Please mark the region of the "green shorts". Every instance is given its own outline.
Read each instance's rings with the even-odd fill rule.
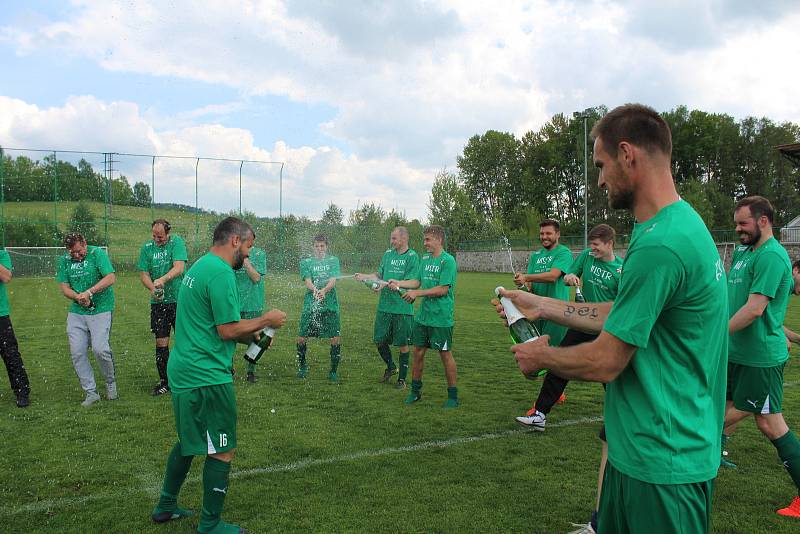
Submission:
[[[710,531],[712,510],[713,479],[704,482],[664,485],[647,483],[630,477],[619,472],[608,461],[605,472],[598,516],[598,533],[636,534],[646,532],[650,534],[702,534]]]
[[[436,327],[423,325],[417,322],[414,322],[412,334],[412,344],[416,347],[421,347],[432,348],[439,351],[452,351],[452,337],[453,327]]]
[[[183,456],[205,455],[223,452],[236,448],[237,412],[235,392],[232,383],[208,386],[172,392],[172,400],[177,432]]]
[[[377,344],[390,344],[396,347],[406,346],[410,344],[412,331],[414,322],[412,315],[396,314],[378,311],[375,319],[373,340]]]
[[[733,401],[734,406],[737,410],[758,414],[773,414],[782,412],[783,382],[784,363],[773,367],[754,367],[733,363],[728,363],[727,394],[727,399]]]
[[[298,337],[331,338],[340,336],[340,319],[339,312],[330,310],[312,311],[305,308],[301,314]]]

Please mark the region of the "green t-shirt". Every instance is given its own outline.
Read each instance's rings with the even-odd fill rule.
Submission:
[[[158,247],[153,239],[142,245],[136,269],[149,273],[152,281],[166,274],[172,268],[175,261],[188,261],[188,255],[184,240],[179,236],[172,234],[163,246]],[[179,290],[184,273],[182,273],[164,285],[164,297],[160,300],[151,299],[151,303],[176,303]]]
[[[88,246],[85,258],[81,261],[74,261],[68,252],[60,258],[56,277],[56,281],[60,283],[66,283],[77,293],[83,292],[95,285],[98,281],[107,275],[115,272],[107,254],[103,249],[93,246]],[[115,302],[113,285],[93,295],[92,299],[95,305],[94,312],[73,301],[69,312],[84,315],[93,315],[113,311]]]
[[[0,281],[0,317],[4,317],[10,315],[10,309],[6,285],[6,284]],[[13,272],[13,267],[9,253],[5,250],[0,250],[0,264]]]
[[[240,315],[235,276],[230,265],[221,258],[211,253],[207,253],[195,262],[184,276],[178,298],[175,332],[175,343],[168,362],[168,376],[172,390],[183,390],[232,382],[232,358],[235,348],[236,340],[222,340],[215,326],[240,321]]]
[[[418,280],[419,257],[414,250],[408,249],[404,254],[399,254],[394,249],[390,248],[383,255],[377,273],[380,279],[385,280],[395,279],[400,280]],[[399,292],[385,287],[380,292],[378,311],[393,314],[414,315],[414,306],[402,299]]]
[[[531,293],[560,300],[570,300],[570,288],[563,283],[563,274],[567,273],[573,261],[572,253],[566,246],[559,244],[549,250],[544,248],[532,253],[529,260],[527,274],[537,274],[546,273],[555,268],[561,270],[562,274],[554,283],[533,283],[531,289]],[[548,321],[540,320],[533,322],[541,334],[550,336],[550,345],[555,346],[560,344],[567,330],[567,327]]]
[[[240,311],[245,312],[263,312],[265,304],[265,287],[264,276],[267,271],[267,260],[266,253],[263,249],[256,247],[251,247],[249,259],[253,267],[261,276],[259,282],[253,282],[248,273],[246,268],[243,267],[235,271],[239,297],[240,307]]]
[[[769,301],[762,315],[754,320],[750,325],[730,335],[728,351],[729,362],[754,367],[770,367],[777,366],[785,362],[789,357],[783,326],[785,316],[793,286],[791,261],[785,248],[773,237],[754,250],[749,246],[738,246],[734,253],[728,278],[728,318],[732,317],[747,301],[751,294],[759,294],[768,297]]]
[[[573,274],[582,279],[582,292],[587,302],[607,302],[615,299],[617,292],[622,269],[623,260],[618,256],[614,256],[613,260],[607,262],[596,258],[590,254],[591,249],[585,249],[576,257],[566,274]]]
[[[454,323],[454,293],[457,271],[457,265],[454,257],[445,251],[440,254],[437,258],[428,252],[422,256],[417,279],[421,282],[420,289],[428,289],[439,286],[449,286],[446,295],[439,297],[424,297],[415,318],[416,322],[426,326],[437,327],[452,327]]]
[[[617,378],[608,384],[605,405],[605,424],[609,447],[609,461],[621,472],[635,479],[654,484],[680,484],[706,481],[715,478],[719,467],[720,443],[725,404],[727,360],[727,283],[721,259],[705,224],[688,203],[680,200],[665,207],[649,220],[634,226],[629,249],[624,261],[618,294],[603,329],[637,349],[628,365]]]
[[[338,258],[334,256],[328,255],[321,259],[315,257],[307,258],[301,261],[300,270],[302,280],[311,279],[314,286],[318,289],[325,287],[330,279],[330,278],[340,276],[340,263]],[[320,304],[317,303],[311,290],[307,290],[304,298],[303,311],[314,309],[321,311],[330,311],[339,312],[339,305],[335,286],[326,295],[324,301]]]

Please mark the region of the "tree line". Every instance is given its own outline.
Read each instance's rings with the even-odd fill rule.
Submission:
[[[529,131],[518,138],[512,133],[490,130],[470,138],[457,158],[456,172],[442,170],[435,178],[428,204],[430,221],[449,228],[453,242],[502,236],[527,237],[538,234],[538,222],[545,217],[560,220],[563,234],[582,235],[584,216],[584,116],[588,132],[608,110],[604,105],[568,115],[557,114],[537,131]],[[770,198],[776,209],[776,226],[780,227],[800,213],[800,170],[775,150],[776,145],[799,142],[800,126],[790,122],[778,123],[768,118],[748,117],[738,121],[728,114],[710,113],[681,106],[661,114],[671,127],[673,139],[672,169],[679,193],[694,206],[710,229],[731,229],[733,204],[741,197],[758,194]],[[620,233],[629,233],[634,222],[627,212],[608,209],[606,194],[597,187],[598,172],[592,163],[592,146],[588,140],[588,226],[608,222]]]

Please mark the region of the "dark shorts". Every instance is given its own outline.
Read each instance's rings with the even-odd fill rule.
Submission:
[[[183,456],[205,455],[223,452],[236,448],[237,418],[236,398],[232,382],[227,384],[199,387],[188,390],[171,392],[176,428]]]
[[[754,367],[733,363],[728,363],[727,399],[733,402],[735,408],[741,411],[757,414],[773,414],[782,412],[783,387],[785,362],[777,366],[771,367]]]
[[[315,311],[304,309],[301,314],[298,337],[309,338],[321,338],[326,339],[340,336],[340,319],[339,312],[330,310]]]
[[[151,312],[150,316],[151,330],[155,335],[156,338],[165,338],[170,336],[170,332],[175,328],[177,303],[158,303],[156,304],[151,304]]]
[[[633,534],[643,533],[652,534],[704,534],[710,531],[712,507],[713,480],[695,483],[663,485],[644,482],[625,475],[617,470],[609,461],[606,466],[598,517],[598,533]]]
[[[396,314],[378,311],[375,318],[373,339],[376,344],[390,344],[396,347],[400,347],[410,345],[414,320],[412,315]]]
[[[423,325],[417,322],[413,324],[412,337],[412,342],[413,346],[423,348],[431,348],[441,352],[452,350],[452,341],[453,327],[438,327]]]

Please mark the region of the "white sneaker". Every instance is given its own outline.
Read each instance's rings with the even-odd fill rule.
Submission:
[[[107,383],[106,386],[107,396],[108,400],[114,400],[118,399],[118,395],[117,391],[116,382],[112,382],[114,383]]]
[[[85,400],[80,404],[84,407],[88,407],[97,402],[101,399],[100,395],[95,392],[87,392]]]
[[[580,527],[577,529],[569,532],[568,534],[596,534],[596,531],[592,528],[591,523],[583,524],[578,524],[572,523],[571,525],[575,527]]]
[[[531,416],[521,416],[515,418],[517,422],[523,425],[531,427],[537,431],[544,431],[546,422],[546,415],[538,411],[537,411]]]

